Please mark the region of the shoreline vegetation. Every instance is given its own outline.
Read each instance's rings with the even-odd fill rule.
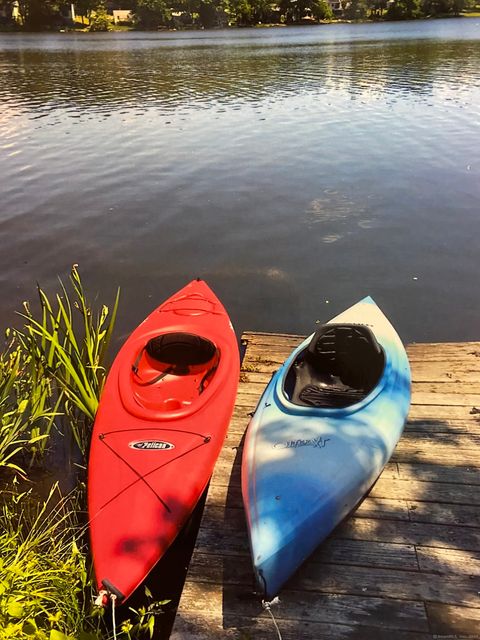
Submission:
[[[35,313],[27,302],[22,312],[23,328],[7,330],[0,359],[0,640],[134,640],[166,636],[162,629],[166,600],[155,600],[146,586],[139,605],[121,608],[113,626],[109,610],[95,604],[96,589],[88,547],[88,520],[86,510],[86,472],[89,441],[95,413],[107,372],[106,360],[119,302],[118,291],[110,310],[105,304],[96,309],[88,302],[76,265],[73,266],[67,288],[61,281],[59,292],[50,297],[39,287]]]
[[[273,2],[266,0],[79,0],[74,3],[57,0],[0,0],[0,31],[20,32],[51,31],[69,32],[150,31],[254,27],[278,27],[298,25],[318,25],[335,23],[370,22],[455,17],[480,17],[480,5],[477,0],[277,0]]]

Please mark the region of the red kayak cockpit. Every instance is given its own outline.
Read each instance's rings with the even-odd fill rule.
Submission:
[[[178,331],[153,336],[143,344],[137,345],[132,354],[129,371],[127,362],[119,377],[120,393],[124,404],[128,411],[142,417],[147,414],[158,419],[169,418],[196,410],[203,394],[211,383],[217,371],[220,360],[220,350],[212,341],[197,334]]]

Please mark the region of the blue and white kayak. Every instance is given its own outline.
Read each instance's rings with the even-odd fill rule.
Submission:
[[[253,564],[258,585],[264,599],[271,600],[308,556],[352,510],[370,489],[390,457],[401,435],[410,405],[411,389],[410,369],[404,346],[393,327],[372,299],[367,297],[324,325],[297,347],[269,383],[250,422],[245,441],[242,464],[242,491],[247,520]]]

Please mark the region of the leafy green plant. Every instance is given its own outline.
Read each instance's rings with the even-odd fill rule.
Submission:
[[[122,622],[120,626],[120,634],[117,640],[136,640],[141,637],[148,637],[152,638],[155,630],[156,622],[159,616],[163,615],[164,612],[162,606],[171,601],[167,600],[159,601],[154,601],[150,591],[145,585],[145,594],[149,602],[147,606],[141,607],[137,610],[131,607],[129,609],[134,614],[133,618]]]
[[[8,468],[24,475],[25,471],[18,461],[19,455],[27,451],[34,457],[47,437],[55,416],[55,410],[51,410],[48,400],[48,382],[42,378],[38,379],[37,372],[32,378],[30,367],[30,357],[17,345],[11,342],[5,351],[0,354],[0,468]]]
[[[0,517],[0,640],[19,639],[51,640],[56,637],[60,639],[62,634],[96,631],[95,624],[91,623],[83,595],[89,584],[86,558],[82,548],[83,531],[78,518],[79,490],[64,498],[59,495],[58,485],[54,484],[45,502],[38,503],[30,492],[18,493],[15,488],[3,494]]]
[[[138,640],[152,637],[164,602],[155,602],[146,588],[147,605],[131,611],[130,619],[119,622],[113,630],[104,615],[105,610],[93,604],[96,587],[87,551],[85,530],[85,487],[81,483],[68,497],[61,497],[57,483],[53,486],[47,498],[39,503],[32,490],[21,493],[16,478],[0,495],[0,640]],[[96,314],[87,300],[78,271],[75,265],[70,275],[71,293],[61,284],[61,291],[53,300],[38,286],[40,311],[37,317],[27,303],[23,315],[25,328],[7,332],[8,344],[0,356],[0,466],[24,474],[21,463],[31,461],[43,453],[53,425],[64,432],[68,429],[78,447],[84,454],[106,375],[105,361],[120,299],[118,291],[111,313],[104,304]]]
[[[50,387],[50,403],[54,412],[63,416],[63,427],[69,429],[76,444],[83,454],[86,450],[92,425],[106,376],[105,359],[115,322],[119,300],[118,290],[111,313],[105,304],[96,315],[87,300],[78,270],[74,264],[70,276],[73,295],[61,284],[62,294],[56,294],[53,304],[44,290],[38,287],[40,306],[40,319],[36,319],[29,304],[25,303],[23,316],[26,321],[23,331],[16,331],[15,336],[20,346],[29,356],[33,369],[30,375],[38,381],[48,379]]]
[[[163,605],[169,601],[154,602],[149,589],[145,589],[148,604],[136,610],[130,607],[131,619],[117,623],[114,630],[109,628],[104,615],[105,610],[94,605],[95,586],[87,552],[84,518],[85,486],[81,485],[66,497],[61,496],[57,483],[53,485],[46,499],[39,503],[32,491],[20,492],[15,481],[10,488],[2,493],[2,503],[0,512],[0,640],[114,640],[133,640],[152,638],[158,617],[163,614]]]
[[[110,30],[111,26],[109,17],[104,3],[100,2],[97,6],[95,12],[92,16],[90,20],[89,31],[98,32],[105,32]]]

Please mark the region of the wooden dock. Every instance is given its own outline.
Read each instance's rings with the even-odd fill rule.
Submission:
[[[280,594],[280,603],[272,608],[283,640],[384,640],[480,639],[480,342],[475,343],[413,344],[407,348],[413,376],[412,403],[407,426],[390,462],[364,502],[318,549]],[[170,640],[216,640],[221,638],[244,640],[275,640],[278,636],[271,619],[253,595],[253,580],[240,487],[240,470],[242,441],[249,417],[271,375],[300,341],[302,336],[245,333],[242,340],[246,348],[236,406],[225,445],[212,478],[199,534]]]

